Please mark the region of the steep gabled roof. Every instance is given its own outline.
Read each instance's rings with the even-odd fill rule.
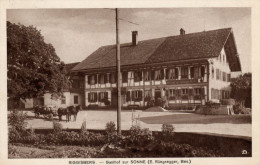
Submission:
[[[224,46],[231,32],[232,28],[224,28],[226,29],[221,29],[188,34],[147,40],[139,41],[135,47],[132,43],[121,44],[120,49],[121,66],[127,65],[140,64],[148,64],[162,62],[177,61],[193,59],[199,59],[216,57],[220,54],[221,50]],[[99,68],[116,67],[116,47],[117,46],[113,45],[101,47],[72,69],[72,71],[78,71]]]

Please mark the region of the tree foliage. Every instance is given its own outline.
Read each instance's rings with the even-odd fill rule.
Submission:
[[[251,106],[251,99],[252,81],[252,74],[250,73],[246,73],[244,74],[239,76],[239,77],[232,79],[231,84],[232,91],[231,92],[231,97],[235,99],[239,102],[244,106],[245,101],[246,102]]]
[[[46,92],[61,94],[63,90],[68,87],[68,80],[66,76],[65,64],[61,62],[55,51],[54,47],[50,44],[45,43],[44,38],[41,34],[39,30],[32,26],[27,27],[23,25],[7,22],[7,51],[8,83],[8,97],[14,99],[23,99],[37,97],[42,95]]]

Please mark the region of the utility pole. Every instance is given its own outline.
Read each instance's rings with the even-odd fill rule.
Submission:
[[[120,48],[119,31],[119,12],[118,8],[114,9],[116,10],[116,56],[117,72],[117,93],[118,97],[117,108],[117,131],[118,135],[121,135],[121,86],[120,82],[121,84],[121,80],[120,63]]]

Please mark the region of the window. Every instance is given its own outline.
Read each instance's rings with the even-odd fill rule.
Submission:
[[[226,81],[227,80],[226,75],[225,71],[224,73],[223,71],[223,81]]]
[[[195,66],[197,67],[194,67],[194,78],[197,78],[195,79],[199,78],[199,67]]]
[[[176,94],[176,90],[174,89],[169,89],[168,92],[168,99],[171,100],[175,100],[176,98],[175,99]]]
[[[200,88],[195,88],[195,95],[200,95]]]
[[[203,66],[201,66],[201,68],[200,72],[201,78],[204,78],[205,72],[205,67]]]
[[[89,84],[92,85],[96,84],[96,77],[98,76],[94,75],[90,75],[88,81]]]
[[[90,92],[88,95],[88,101],[91,102],[97,102],[97,92]]]
[[[150,81],[151,79],[151,72],[149,71],[144,71],[144,80],[146,81]]]
[[[230,82],[230,74],[227,74],[227,82]]]
[[[184,89],[182,89],[182,95],[187,95],[188,93],[188,89],[186,88]]]
[[[181,78],[183,79],[184,78],[188,78],[188,67],[182,67],[181,70]]]
[[[115,83],[117,82],[117,78],[116,73],[111,73],[110,76],[110,83],[114,84]]]
[[[195,95],[204,95],[204,88],[195,88],[194,91],[195,91]]]
[[[127,83],[128,81],[128,72],[122,72],[122,81],[123,83]]]
[[[108,92],[99,92],[99,99],[98,97],[99,102],[103,102],[108,99]]]
[[[100,74],[99,77],[99,84],[105,84],[105,76],[107,75],[103,74]]]
[[[145,90],[144,94],[144,98],[147,99],[152,97],[152,91],[150,90]]]
[[[161,80],[162,78],[161,70],[156,70],[154,76],[155,76],[155,80]]]
[[[81,88],[84,88],[84,82],[81,81],[79,84],[80,89]]]
[[[132,91],[132,100],[135,101],[142,101],[142,91],[140,90],[135,90],[137,91]]]
[[[61,100],[61,104],[66,104],[66,96],[62,96]]]
[[[167,78],[170,79],[177,79],[178,77],[176,75],[176,68],[174,69],[168,69],[167,72]]]
[[[220,70],[218,69],[216,69],[216,79],[219,80],[220,78]]]
[[[142,81],[142,72],[138,71],[139,72],[134,72],[134,81],[137,82]]]
[[[175,92],[176,94],[175,89],[169,89],[169,96],[172,97],[170,96],[175,96]]]
[[[194,67],[190,67],[190,78],[194,78]]]
[[[78,96],[74,96],[74,104],[78,104]]]

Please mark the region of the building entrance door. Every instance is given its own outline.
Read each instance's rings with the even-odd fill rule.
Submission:
[[[117,98],[118,100],[117,92],[112,92],[111,102],[111,106],[113,107],[117,107]],[[121,107],[123,103],[124,104],[125,103],[125,99],[126,95],[121,94]]]
[[[161,93],[160,89],[157,90],[156,88],[155,93],[155,99],[160,98],[161,98]]]
[[[113,107],[117,107],[117,101],[118,97],[117,96],[117,92],[115,91],[116,92],[112,91],[111,96],[111,106]]]

